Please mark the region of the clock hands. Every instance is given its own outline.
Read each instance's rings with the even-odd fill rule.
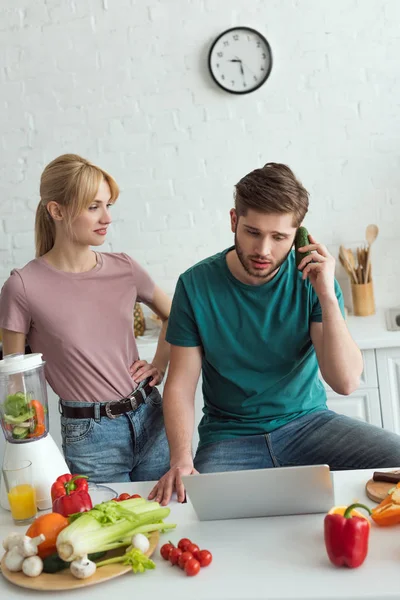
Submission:
[[[235,62],[240,63],[240,70],[242,75],[244,76],[244,72],[242,62],[243,61],[237,58],[234,59],[230,59],[229,62]]]

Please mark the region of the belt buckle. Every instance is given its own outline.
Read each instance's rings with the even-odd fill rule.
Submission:
[[[107,402],[105,406],[105,410],[106,414],[109,419],[115,419],[123,415],[121,414],[123,413],[115,415],[111,413],[111,405],[115,404],[119,402],[118,400],[114,400],[114,401]]]
[[[135,395],[137,391],[136,389],[135,391],[130,394],[127,398],[130,402],[131,408],[135,411],[138,407],[138,401]]]

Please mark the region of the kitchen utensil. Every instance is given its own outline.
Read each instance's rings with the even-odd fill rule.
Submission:
[[[108,486],[102,485],[97,484],[93,482],[89,482],[88,489],[89,494],[91,498],[93,506],[100,503],[109,501],[118,496],[117,492]]]
[[[46,382],[44,372],[45,363],[42,359],[42,354],[12,354],[4,357],[0,362],[0,421],[6,440],[3,462],[3,466],[14,464],[24,460],[29,460],[32,464],[32,483],[35,488],[37,506],[40,510],[49,509],[52,505],[50,493],[51,485],[60,474],[70,472],[60,451],[49,433],[48,404]],[[3,509],[10,510],[5,484],[4,477],[2,475],[0,490],[0,502]]]
[[[43,591],[55,591],[73,589],[94,585],[114,578],[127,573],[132,572],[132,567],[124,565],[120,563],[107,565],[100,567],[89,579],[76,579],[71,573],[69,569],[64,570],[53,574],[43,573],[37,577],[28,577],[22,572],[10,572],[5,565],[4,555],[1,561],[1,568],[2,574],[7,580],[16,585],[25,588]],[[155,531],[149,535],[149,539],[150,545],[149,549],[145,554],[149,557],[153,554],[157,546],[159,539],[159,532]],[[101,560],[121,555],[125,553],[126,548],[120,548],[108,552]]]
[[[375,481],[371,477],[371,479],[367,481],[365,488],[367,496],[375,502],[379,503],[385,499],[390,489],[394,488],[397,484],[394,482]],[[392,473],[397,474],[400,472],[398,471],[392,471]]]
[[[379,230],[378,225],[372,224],[367,226],[366,231],[366,238],[368,245],[368,253],[365,271],[364,276],[364,283],[368,283],[370,280],[370,264],[371,246],[378,236]]]
[[[341,246],[340,244],[339,251],[339,256],[341,264],[343,265],[345,269],[353,280],[354,283],[357,283],[357,277],[355,272],[350,263],[348,258],[347,251],[342,244]]]
[[[369,316],[375,313],[375,303],[374,299],[373,284],[371,280],[369,283],[363,284],[364,283],[352,284],[351,286],[353,305],[353,312],[355,316]]]

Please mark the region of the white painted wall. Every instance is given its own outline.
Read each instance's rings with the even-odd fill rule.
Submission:
[[[311,193],[311,210],[306,222],[312,233],[336,254],[340,242],[352,247],[362,242],[367,223],[378,223],[381,232],[372,256],[377,305],[391,306],[400,304],[400,210],[399,107],[400,3],[396,0],[240,0],[225,0],[1,0],[0,17],[0,286],[13,266],[21,266],[33,257],[33,226],[40,174],[48,162],[63,152],[78,152],[110,171],[119,183],[123,194],[114,209],[114,222],[104,250],[127,251],[146,267],[159,284],[172,295],[178,275],[191,264],[231,244],[228,216],[234,183],[246,173],[268,161],[289,163]],[[209,47],[218,33],[236,24],[256,27],[270,40],[275,62],[270,79],[259,91],[242,97],[227,94],[215,86],[208,74],[206,60]]]
[[[397,232],[400,222],[399,188],[400,80],[398,67],[400,4],[395,0],[236,0],[234,4],[226,0],[19,0],[2,0],[0,14],[0,139],[2,150],[0,173],[0,285],[14,265],[21,266],[33,257],[33,224],[41,171],[50,160],[64,152],[79,152],[112,172],[123,192],[114,212],[114,224],[104,250],[127,251],[145,265],[160,285],[172,294],[179,273],[193,263],[231,243],[228,219],[234,183],[247,172],[271,160],[289,163],[311,192],[311,209],[307,222],[310,230],[336,253],[339,244],[353,245],[362,242],[366,224],[376,222],[382,231],[374,249],[374,271],[377,303],[384,306],[400,304],[400,238]],[[253,26],[265,34],[273,49],[274,65],[270,79],[259,91],[243,97],[227,94],[214,85],[207,71],[206,58],[211,41],[224,29],[241,24]]]

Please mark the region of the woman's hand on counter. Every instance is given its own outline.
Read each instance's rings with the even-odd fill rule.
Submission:
[[[149,383],[150,386],[154,386],[159,385],[162,381],[165,373],[160,369],[151,363],[149,363],[145,360],[137,360],[131,365],[130,369],[130,373],[134,381],[138,384],[142,381],[149,377],[153,377]]]

